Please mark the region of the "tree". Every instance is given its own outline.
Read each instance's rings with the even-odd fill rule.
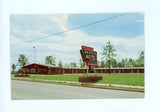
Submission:
[[[144,67],[144,51],[142,51],[139,56],[139,58],[134,61],[133,59],[132,64],[134,67]]]
[[[105,66],[105,65],[104,61],[101,61],[101,68],[104,68]]]
[[[117,65],[118,67],[122,67],[123,66],[121,62],[118,62]]]
[[[71,66],[67,63],[66,62],[64,66],[68,68],[69,67]]]
[[[142,51],[139,56],[138,62],[139,60],[139,65],[140,67],[144,67],[144,51]]]
[[[140,55],[139,56],[140,58],[144,58],[144,51],[141,51]]]
[[[71,62],[70,65],[70,67],[77,67],[77,66],[76,62]]]
[[[56,58],[51,56],[47,56],[45,59],[45,64],[49,64],[55,66],[56,66]]]
[[[18,61],[18,63],[17,64],[21,66],[19,67],[22,67],[28,64],[28,58],[25,58],[27,57],[23,54],[20,54]]]
[[[113,46],[110,41],[108,41],[106,46],[104,47],[103,48],[103,53],[102,51],[103,58],[105,58],[107,62],[108,59],[109,69],[109,75],[110,73],[110,68],[111,58],[114,58],[116,55],[116,51],[113,47]]]
[[[129,58],[128,63],[130,67],[133,67],[133,64],[132,64],[134,60],[131,58]]]
[[[121,64],[122,66],[120,67],[125,67],[125,60],[123,59],[121,60]]]
[[[129,67],[129,63],[127,58],[125,58],[124,63],[125,68],[126,67]]]
[[[131,66],[132,65],[133,67],[137,67],[137,63],[136,60],[132,60]]]
[[[81,58],[80,57],[79,63],[80,61],[79,65],[80,63],[80,68],[81,68],[85,67],[85,63],[83,62]]]
[[[117,67],[117,63],[116,59],[112,58],[111,59],[111,63],[112,67]]]
[[[97,68],[100,68],[101,66],[101,62],[97,60],[97,64],[98,64]]]
[[[11,68],[12,66],[12,72],[14,72],[16,68],[16,65],[14,64],[12,64]]]
[[[58,67],[59,65],[59,67],[63,67],[63,65],[60,59],[59,61]]]
[[[105,63],[105,68],[109,67],[109,61],[108,59]]]

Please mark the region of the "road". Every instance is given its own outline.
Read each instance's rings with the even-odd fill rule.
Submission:
[[[33,82],[25,81],[11,80],[11,99],[14,100],[25,100],[44,99],[99,99],[118,98],[143,98],[145,93],[126,91],[115,90],[105,89],[91,88],[83,87],[71,86],[65,85],[51,84],[45,83]]]

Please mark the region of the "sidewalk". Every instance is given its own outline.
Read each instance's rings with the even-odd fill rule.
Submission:
[[[95,83],[94,85],[104,85],[109,86],[120,87],[124,87],[133,88],[137,88],[144,89],[144,86],[137,86],[125,85],[112,84],[106,84],[96,83],[98,84]]]
[[[137,88],[144,89],[144,86],[138,86],[124,85],[113,84],[109,84],[95,83],[90,83],[88,84],[98,85],[109,86],[120,87],[124,87],[133,88]],[[70,81],[66,81],[64,82],[71,83],[82,83],[80,82],[74,82]]]

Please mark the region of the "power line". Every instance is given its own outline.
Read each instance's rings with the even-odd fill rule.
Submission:
[[[33,41],[45,39],[49,37],[61,34],[72,31],[85,27],[95,24],[109,20],[122,16],[127,15],[128,14],[123,14],[121,15],[115,16],[108,18],[107,18],[97,21],[83,25],[77,27],[64,31],[55,33],[47,36],[36,39],[31,40],[23,42],[26,43],[33,42]]]

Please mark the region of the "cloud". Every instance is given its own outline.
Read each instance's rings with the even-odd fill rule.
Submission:
[[[86,34],[83,31],[79,30],[75,30],[77,31],[68,32],[66,37],[60,36],[55,36],[51,38],[46,39],[36,42],[36,44],[33,43],[35,42],[28,43],[22,47],[28,46],[31,50],[33,45],[37,45],[36,46],[39,59],[41,57],[43,57],[43,59],[48,55],[52,55],[57,57],[61,57],[63,59],[58,58],[56,59],[61,60],[66,59],[67,56],[67,60],[72,61],[71,59],[75,58],[75,57],[78,58],[77,60],[79,60],[80,56],[79,50],[81,49],[81,45],[84,45],[94,47],[95,49],[98,53],[98,60],[101,60],[102,55],[101,54],[103,50],[103,48],[106,44],[107,41],[111,41],[111,42],[114,46],[117,52],[117,59],[127,58],[131,57],[135,59],[136,58],[137,58],[139,54],[138,53],[142,50],[144,50],[144,36],[139,36],[131,39],[127,39],[122,37],[114,37],[108,36],[96,37],[90,36]],[[41,52],[38,53],[38,50],[39,51]],[[32,50],[31,52],[33,52]],[[44,52],[46,53],[43,53]]]
[[[25,37],[24,40],[30,39],[31,40],[37,38],[44,37],[52,34],[55,33],[66,30],[66,22],[68,18],[68,17],[67,13],[66,15],[12,15],[11,18],[11,34],[15,34],[22,35],[18,37],[20,38]]]
[[[10,44],[13,45],[17,45],[22,43],[23,41],[22,40],[18,38],[13,35],[11,35],[11,37]]]
[[[82,44],[83,45],[94,47],[95,49],[98,53],[99,61],[102,57],[100,53],[103,51],[103,47],[105,46],[107,41],[111,41],[111,42],[114,46],[117,51],[117,58],[119,59],[124,58],[128,57],[127,58],[131,57],[133,58],[137,58],[139,54],[137,56],[137,51],[138,53],[143,50],[144,50],[144,36],[140,36],[133,38],[129,38],[129,39],[121,37],[114,37],[108,36],[96,37],[90,36],[86,34],[82,31],[81,30],[77,30],[75,31],[69,32],[68,31],[67,36],[63,37],[57,36],[59,37],[52,37],[47,39],[47,42],[43,43],[38,43],[38,46],[45,46],[48,51],[61,52],[61,55],[64,55],[70,53],[70,55],[75,54],[79,55],[79,51]]]
[[[66,31],[67,30],[66,25],[68,18],[69,15],[67,14],[63,15],[59,15],[51,16],[51,19],[52,21],[57,23],[57,28],[58,26],[61,30],[62,28],[62,31]]]
[[[60,60],[65,63],[66,62],[79,61],[79,58],[81,58],[79,51],[81,49],[81,45],[84,45],[94,47],[98,54],[98,60],[101,60],[102,55],[101,54],[102,50],[103,52],[103,47],[105,46],[107,41],[111,41],[111,42],[114,46],[117,52],[117,56],[116,59],[129,58],[129,57],[136,58],[139,56],[140,51],[144,50],[144,35],[135,37],[133,38],[126,38],[114,36],[92,36],[87,34],[82,30],[77,30],[66,32],[65,35],[66,36],[62,35],[51,36],[47,38],[39,40],[29,42],[24,44],[25,41],[37,39],[44,37],[46,37],[51,34],[49,33],[52,31],[54,32],[67,31],[68,29],[66,24],[68,19],[68,15],[37,15],[34,17],[38,20],[36,22],[32,22],[32,24],[29,24],[29,21],[26,20],[26,18],[21,18],[21,24],[14,24],[14,29],[12,25],[11,32],[11,60],[15,60],[19,53],[23,53],[26,54],[30,61],[30,63],[33,63],[33,46],[36,46],[37,62],[40,63],[44,63],[45,57],[49,55],[56,57],[57,61]],[[25,23],[25,26],[23,22],[27,21],[30,26],[30,29]],[[32,17],[29,18],[33,21]]]

